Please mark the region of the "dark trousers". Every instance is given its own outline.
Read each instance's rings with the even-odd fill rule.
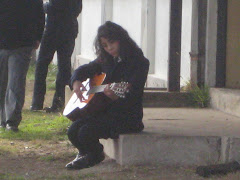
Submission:
[[[43,108],[44,98],[46,91],[46,80],[48,69],[48,67],[52,60],[55,52],[57,52],[57,60],[58,70],[56,80],[56,90],[54,95],[52,107],[60,108],[64,107],[65,97],[65,85],[69,84],[69,80],[71,76],[71,57],[74,49],[75,43],[75,35],[66,33],[61,31],[61,29],[54,28],[50,27],[46,27],[41,43],[38,59],[36,64],[35,79],[32,106],[39,108]]]
[[[5,126],[8,124],[11,126],[18,126],[22,118],[22,109],[24,104],[25,92],[26,77],[29,65],[31,53],[33,49],[32,47],[24,47],[12,50],[8,50],[0,49],[0,125]]]
[[[81,120],[76,120],[78,121],[73,122],[68,131],[68,137],[72,144],[78,149],[80,154],[86,154],[91,152],[94,153],[99,153],[103,151],[103,147],[101,143],[100,145],[99,139],[102,138],[109,138],[110,136],[109,132],[109,128],[108,126],[101,123],[97,123],[91,122],[85,123]]]
[[[80,154],[94,153],[98,153],[103,151],[103,147],[101,143],[100,145],[99,139],[101,139],[114,138],[112,139],[118,138],[119,134],[130,133],[138,133],[142,131],[144,127],[142,121],[137,122],[139,123],[131,122],[126,116],[125,118],[120,115],[111,115],[107,113],[105,114],[101,114],[87,118],[78,120],[73,122],[68,131],[68,137],[72,144],[78,149]]]

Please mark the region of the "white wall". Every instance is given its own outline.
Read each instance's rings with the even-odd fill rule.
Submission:
[[[170,6],[170,0],[157,0],[156,3],[156,33],[155,56],[155,62],[154,73],[149,79],[153,78],[156,83],[151,83],[150,86],[154,86],[167,87],[168,72],[169,52],[169,40]],[[184,85],[190,78],[190,58],[189,54],[191,46],[191,28],[192,0],[183,0],[182,24],[182,44],[181,49],[182,47],[181,56],[181,85]],[[160,79],[157,83],[156,79]]]
[[[128,31],[130,36],[134,39],[141,48],[142,46],[145,53],[149,51],[146,47],[150,47],[154,49],[150,60],[154,67],[151,67],[151,73],[148,79],[148,85],[154,87],[167,87],[169,52],[169,29],[170,7],[170,0],[95,0],[83,0],[83,10],[81,16],[81,21],[79,30],[80,34],[76,42],[76,48],[80,48],[74,51],[78,53],[75,64],[79,65],[87,63],[95,58],[93,44],[95,36],[96,36],[98,27],[106,20],[111,20],[120,25]],[[182,36],[182,41],[181,84],[182,85],[190,79],[190,59],[189,55],[191,44],[191,28],[192,6],[192,0],[183,0]],[[146,27],[148,32],[153,32],[152,27],[156,32],[151,35],[146,35]],[[153,43],[148,40],[155,39]],[[151,14],[148,12],[157,12]],[[154,14],[154,18],[149,18],[153,16]]]
[[[181,85],[187,84],[185,83],[190,80],[190,57],[189,53],[191,50],[191,29],[192,15],[191,17],[192,11],[192,0],[183,0],[183,4],[182,19],[182,44],[181,49],[182,47],[181,58],[181,77],[180,81]]]
[[[168,52],[169,54],[169,28],[170,8],[170,0],[163,0],[159,1],[159,0],[156,3],[156,36],[155,55],[155,75],[159,77],[160,79],[167,80],[168,68],[168,61],[169,57]]]
[[[140,47],[141,45],[141,16],[142,4],[142,0],[113,0],[113,18],[112,20],[120,25],[127,30],[129,34],[136,42]]]
[[[82,17],[82,23],[81,27],[82,27],[80,32],[81,34],[81,56],[85,58],[92,59],[92,60],[95,58],[93,45],[95,37],[96,37],[98,28],[101,24],[101,4],[102,4],[101,0],[83,0],[83,4]]]

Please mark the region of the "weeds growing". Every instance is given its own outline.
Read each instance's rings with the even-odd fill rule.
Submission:
[[[207,85],[202,86],[204,87],[199,87],[199,86],[190,82],[187,82],[186,86],[184,88],[185,91],[190,92],[190,97],[193,101],[198,107],[204,108],[209,106],[210,99],[209,88]]]

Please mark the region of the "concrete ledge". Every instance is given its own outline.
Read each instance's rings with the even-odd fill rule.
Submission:
[[[240,162],[240,138],[228,137],[223,137],[222,140],[222,145],[223,143],[222,150],[222,161],[225,162],[229,162],[236,161]]]
[[[218,162],[221,154],[221,137],[205,137],[169,136],[170,137],[164,136],[155,135],[144,133],[140,134],[134,134],[120,135],[119,139],[114,140],[110,139],[106,140],[101,140],[101,142],[104,146],[105,152],[109,157],[116,160],[116,162],[122,165],[141,164],[155,164],[159,163],[169,165],[200,165],[213,164]]]
[[[104,150],[107,155],[121,165],[130,165],[153,164],[178,165],[206,165],[229,162],[236,160],[239,161],[240,159],[240,138],[216,137],[208,137],[198,136],[194,137],[190,136],[162,136],[144,133],[138,134],[132,134],[120,135],[119,139],[114,139],[103,140],[99,141],[104,145]]]
[[[211,107],[236,116],[240,117],[240,90],[233,89],[217,88],[212,88],[210,89],[211,103]]]
[[[149,74],[147,80],[147,87],[154,87],[167,88],[167,81],[160,78],[158,75],[154,74]]]
[[[174,92],[160,91],[156,91],[146,90],[144,91],[143,102],[143,106],[146,107],[192,107],[193,105],[193,103],[190,93],[180,92]]]

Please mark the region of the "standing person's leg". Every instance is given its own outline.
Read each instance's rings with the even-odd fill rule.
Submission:
[[[57,49],[58,65],[58,70],[56,80],[56,90],[53,99],[52,105],[51,107],[46,109],[47,112],[59,112],[63,110],[65,103],[65,86],[69,84],[70,79],[71,75],[71,57],[74,49],[75,43],[75,38],[73,37],[63,37],[65,38],[60,38],[59,41]]]
[[[0,125],[1,127],[5,127],[6,126],[5,109],[5,98],[7,86],[8,78],[7,73],[8,75],[8,51],[6,50],[0,50]]]
[[[33,49],[32,47],[25,47],[10,51],[9,57],[8,60],[8,83],[7,87],[5,103],[6,121],[6,128],[10,130],[18,130],[18,125],[19,125],[22,118],[22,110],[24,103],[25,95],[26,77],[30,61],[31,54]]]
[[[32,103],[31,110],[41,110],[43,109],[44,97],[46,93],[46,79],[48,71],[48,67],[52,60],[55,52],[56,50],[56,34],[55,32],[45,31],[41,42],[39,54],[36,64],[35,77],[34,87],[33,98]]]

